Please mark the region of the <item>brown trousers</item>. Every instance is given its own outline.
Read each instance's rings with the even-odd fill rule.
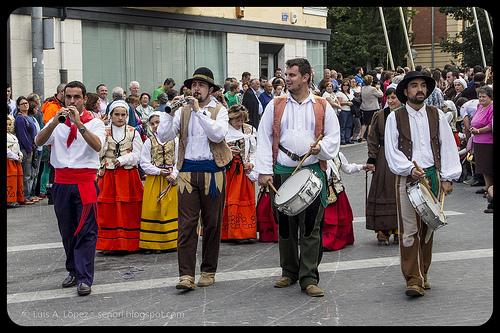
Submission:
[[[221,235],[221,231],[222,217],[225,200],[225,194],[226,178],[225,171],[214,173],[219,174],[218,189],[223,188],[217,191],[217,197],[211,198],[208,194],[208,190],[211,174],[203,172],[180,172],[178,178],[178,254],[179,276],[187,275],[195,277],[196,257],[198,240],[198,236],[196,231],[201,211],[201,219],[203,224],[202,245],[202,253],[201,272],[208,272],[215,273],[217,268]]]
[[[396,192],[397,216],[400,239],[399,243],[400,251],[401,269],[406,281],[406,286],[417,285],[424,287],[424,283],[427,279],[427,275],[432,259],[433,232],[426,244],[425,237],[429,227],[424,223],[416,212],[409,200],[406,190],[406,185],[407,177],[403,176],[396,176],[395,188]]]

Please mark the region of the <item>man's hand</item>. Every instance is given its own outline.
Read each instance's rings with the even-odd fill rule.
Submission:
[[[261,186],[268,186],[270,181],[272,184],[273,180],[273,176],[272,175],[260,174],[259,173],[258,182]]]
[[[313,142],[310,146],[311,147],[310,149],[310,153],[311,155],[315,155],[319,154],[320,150],[321,150],[320,143],[322,141],[318,142],[315,146]]]
[[[68,115],[69,115],[71,120],[78,126],[82,125],[81,121],[80,120],[80,114],[78,110],[74,105],[71,105],[67,107],[68,111]]]
[[[414,167],[411,172],[412,177],[416,179],[419,179],[423,177],[424,175],[425,177],[425,172],[423,171],[416,170],[418,169]]]
[[[450,181],[441,181],[441,188],[442,190],[445,194],[446,195],[450,194],[453,190],[453,183]]]

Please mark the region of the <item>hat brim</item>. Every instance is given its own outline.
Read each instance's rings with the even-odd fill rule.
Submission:
[[[191,78],[184,81],[184,85],[190,89],[191,89],[192,81],[195,80],[201,81],[207,83],[209,86],[214,88],[213,92],[220,90],[220,88],[218,85],[214,84],[211,82],[202,78]]]
[[[417,75],[419,76],[414,76],[407,78],[405,78],[397,85],[396,90],[396,95],[402,104],[406,103],[408,98],[407,97],[404,93],[404,91],[407,87],[409,83],[410,82],[415,79],[422,79],[426,81],[427,87],[427,91],[426,98],[427,98],[431,95],[435,88],[436,84],[435,80],[431,77],[423,75]]]

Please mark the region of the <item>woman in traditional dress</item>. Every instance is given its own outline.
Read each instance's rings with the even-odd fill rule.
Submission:
[[[226,174],[227,179],[226,194],[226,202],[223,216],[221,240],[241,240],[256,239],[257,235],[255,195],[255,190],[254,183],[257,179],[256,171],[252,171],[254,166],[254,154],[256,150],[256,129],[250,125],[245,123],[248,119],[248,110],[242,105],[234,105],[228,109],[229,123],[229,129],[226,137],[226,141],[233,154],[233,158],[230,164],[230,167]]]
[[[21,163],[23,157],[17,137],[14,134],[14,118],[7,114],[7,187],[7,208],[17,207],[20,204],[24,204],[25,198],[23,188],[23,171]]]
[[[375,112],[371,124],[371,130],[367,136],[368,156],[367,165],[374,171],[372,178],[366,206],[366,228],[375,231],[379,244],[389,245],[390,236],[393,235],[393,244],[399,244],[398,231],[396,202],[395,183],[395,175],[390,171],[385,157],[384,144],[384,137],[386,121],[390,112],[400,107],[401,104],[396,95],[395,88],[390,87],[386,90],[387,102],[387,106],[382,110]]]
[[[177,250],[178,226],[178,201],[176,181],[178,173],[175,163],[177,159],[178,141],[177,137],[173,140],[163,143],[157,138],[157,130],[160,120],[160,112],[156,111],[150,114],[148,121],[149,127],[152,134],[144,143],[141,153],[140,165],[146,175],[142,207],[139,248],[146,250],[148,253],[152,251],[159,252],[166,250]]]
[[[97,213],[98,231],[97,250],[108,251],[124,251],[133,252],[139,250],[139,233],[143,193],[143,188],[137,167],[139,162],[142,145],[141,137],[134,127],[127,125],[129,106],[124,100],[116,100],[111,104],[110,109],[111,124],[106,127],[106,140],[101,152],[101,167],[99,171],[98,185],[99,191]]]

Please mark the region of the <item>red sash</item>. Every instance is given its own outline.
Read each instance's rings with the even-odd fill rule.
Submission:
[[[97,171],[97,169],[83,168],[79,169],[69,168],[55,168],[55,178],[53,182],[63,184],[77,184],[83,207],[79,223],[79,224],[74,234],[75,237],[79,233],[91,209],[93,209],[96,217],[96,212],[97,194],[95,186],[95,182]]]
[[[69,148],[70,146],[76,138],[77,136],[77,128],[76,124],[70,122],[69,115],[68,117],[66,117],[65,125],[66,125],[70,128],[70,132],[68,136],[67,143],[67,147]],[[92,114],[88,111],[85,108],[82,113],[80,115],[80,121],[84,124],[88,122],[94,118]]]

